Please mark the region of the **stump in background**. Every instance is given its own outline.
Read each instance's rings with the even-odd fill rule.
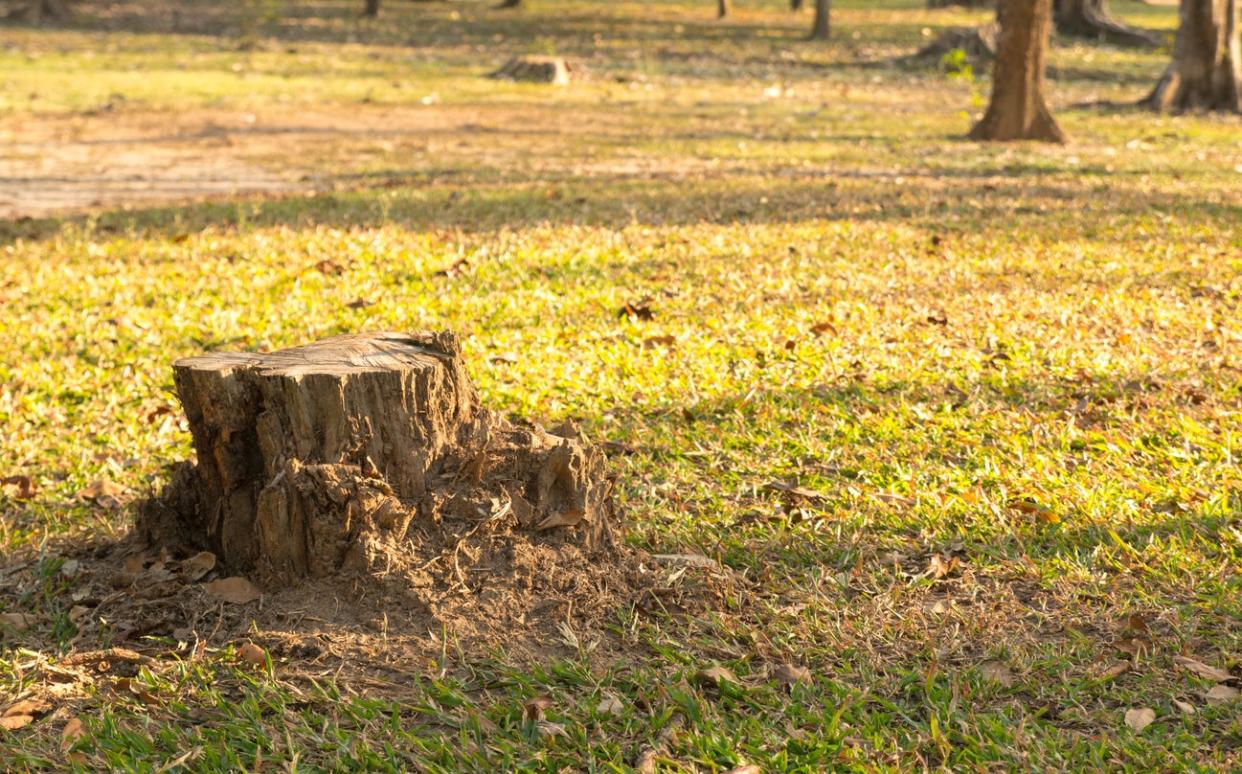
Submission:
[[[435,528],[446,518],[467,525],[506,516],[531,533],[557,529],[589,551],[610,546],[613,515],[602,454],[573,436],[511,425],[483,408],[462,363],[456,339],[451,333],[379,333],[333,337],[313,344],[267,354],[215,353],[179,360],[174,366],[175,384],[190,426],[198,464],[183,464],[161,496],[148,502],[139,515],[138,534],[152,544],[214,552],[227,567],[275,585],[342,572],[383,573],[400,566],[419,530]]]
[[[563,58],[551,56],[519,56],[511,59],[489,76],[496,79],[552,84],[557,85],[567,85],[570,80],[570,67]]]

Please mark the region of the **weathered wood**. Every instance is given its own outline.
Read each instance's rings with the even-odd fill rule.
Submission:
[[[564,526],[589,549],[610,542],[611,510],[602,454],[574,438],[511,425],[483,408],[464,368],[453,335],[380,333],[334,337],[306,346],[266,354],[213,353],[181,360],[174,365],[175,384],[190,426],[198,465],[181,469],[160,498],[150,501],[139,518],[139,533],[151,543],[211,550],[229,567],[270,583],[286,583],[304,576],[321,577],[340,572],[380,572],[398,562],[414,523],[437,524],[443,519],[475,520],[502,507],[516,516],[521,527],[536,531]]]
[[[545,83],[556,85],[567,85],[570,80],[570,67],[563,58],[551,56],[519,56],[511,59],[499,69],[492,73],[490,77],[505,80]]]

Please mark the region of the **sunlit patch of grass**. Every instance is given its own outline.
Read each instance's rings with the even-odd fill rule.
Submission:
[[[970,22],[983,14],[843,4],[834,45],[816,48],[797,39],[803,25],[773,3],[748,6],[722,26],[697,4],[548,4],[506,19],[477,5],[389,4],[408,25],[361,25],[335,5],[241,51],[230,36],[18,30],[0,59],[7,122],[33,112],[95,109],[118,91],[145,110],[279,107],[283,98],[349,111],[365,100],[412,106],[431,92],[495,129],[415,159],[402,147],[355,159],[359,140],[331,140],[316,159],[276,152],[265,160],[347,180],[333,193],[127,210],[0,225],[0,476],[31,475],[39,490],[32,500],[0,496],[2,550],[23,556],[53,540],[122,533],[132,514],[92,507],[76,493],[103,477],[142,493],[162,483],[166,464],[191,453],[171,390],[170,361],[207,348],[276,348],[347,330],[453,328],[462,334],[473,375],[491,405],[551,422],[574,416],[590,435],[637,447],[614,461],[632,543],[663,552],[704,552],[755,584],[744,610],[683,625],[617,615],[642,645],[622,664],[601,664],[585,652],[533,667],[437,652],[392,683],[348,682],[277,656],[272,669],[239,667],[226,647],[192,663],[162,659],[136,677],[144,693],[118,698],[104,687],[72,701],[88,732],[75,749],[84,770],[179,763],[197,769],[559,770],[591,760],[602,770],[622,770],[659,738],[670,769],[720,771],[750,761],[770,770],[1040,769],[1237,767],[1238,705],[1205,703],[1207,684],[1174,667],[1181,652],[1227,668],[1242,654],[1238,572],[1242,558],[1242,382],[1237,371],[1242,340],[1242,155],[1236,118],[1061,110],[1075,143],[1066,148],[978,146],[959,141],[981,87],[930,73],[856,63],[914,49],[925,25]],[[1067,43],[1054,51],[1056,102],[1138,96],[1168,55]],[[45,555],[25,596],[4,593],[4,612],[35,612],[42,655],[6,645],[0,656],[0,692],[17,697],[31,687],[31,665],[72,641],[56,555]],[[561,93],[478,78],[523,37],[480,51],[502,23],[537,26],[556,50],[588,59],[591,77]],[[65,766],[57,715],[0,738],[7,768]],[[768,678],[785,661],[810,666],[814,680],[787,691]],[[524,718],[523,702],[546,693],[555,734]],[[729,667],[741,684],[706,688],[695,673],[712,662]],[[1122,720],[1129,707],[1153,707],[1160,720],[1137,735]],[[1171,11],[1122,6],[1145,24],[1168,27]],[[1126,653],[1134,615],[1146,626],[1147,649]],[[618,314],[628,302],[650,307],[650,321]],[[592,55],[580,33],[597,28],[604,38]],[[815,495],[795,498],[771,483],[797,484]],[[1119,84],[1082,75],[1084,68],[1122,76]],[[598,711],[605,695],[620,699],[619,713]]]

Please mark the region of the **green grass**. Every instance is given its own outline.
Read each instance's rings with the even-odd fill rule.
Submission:
[[[1206,704],[1207,682],[1175,667],[1179,653],[1228,669],[1242,659],[1242,141],[1237,116],[1164,117],[1073,104],[1142,97],[1169,54],[1056,41],[1051,99],[1073,142],[1065,147],[975,145],[960,140],[988,85],[887,63],[925,40],[922,29],[969,23],[984,13],[927,11],[910,3],[840,3],[832,44],[809,44],[783,2],[741,3],[730,22],[711,23],[712,4],[544,2],[513,16],[472,4],[389,3],[381,24],[354,20],[354,4],[300,4],[248,27],[222,11],[175,35],[156,17],[140,32],[109,31],[106,18],[63,30],[6,28],[0,67],[0,123],[78,116],[121,94],[118,121],[203,110],[421,110],[486,129],[445,130],[432,147],[409,125],[377,151],[368,136],[328,136],[309,155],[265,146],[251,161],[314,175],[322,193],[90,212],[0,224],[0,476],[31,475],[40,488],[33,500],[0,497],[0,552],[16,557],[49,545],[34,589],[0,585],[0,612],[35,612],[39,623],[0,648],[0,697],[36,687],[40,663],[64,657],[74,628],[54,549],[66,541],[123,534],[132,514],[87,508],[73,495],[101,477],[143,492],[165,480],[165,465],[190,454],[187,434],[152,411],[173,404],[170,361],[209,347],[270,348],[352,330],[452,328],[462,334],[473,375],[490,405],[548,421],[574,416],[592,436],[635,444],[638,454],[614,459],[632,544],[661,552],[699,551],[718,558],[755,585],[743,608],[688,622],[643,619],[628,631],[629,656],[612,664],[572,651],[540,666],[433,652],[387,683],[309,673],[296,657],[274,657],[269,669],[239,668],[224,645],[195,662],[158,658],[133,677],[146,699],[89,687],[25,729],[0,733],[3,769],[63,768],[60,730],[69,714],[86,721],[77,768],[230,770],[621,771],[668,725],[667,770],[713,772],[752,762],[768,771],[1051,770],[1236,770],[1242,763],[1242,703]],[[585,62],[586,79],[559,92],[480,78],[511,52],[556,50]],[[522,717],[524,700],[550,694],[547,718],[567,733],[545,738]],[[768,674],[785,661],[809,666],[814,681],[784,691]],[[1130,21],[1169,29],[1174,11],[1117,2]],[[823,497],[789,508],[765,483],[795,480]],[[1132,615],[1145,621],[1151,646],[1132,659],[1121,651]],[[730,667],[741,684],[704,689],[693,676],[714,662]],[[1158,722],[1136,734],[1122,720],[1129,708],[1153,707]],[[651,321],[618,318],[623,304],[647,299]],[[926,573],[936,554],[957,560],[946,578]],[[603,696],[620,698],[620,714],[599,711]]]

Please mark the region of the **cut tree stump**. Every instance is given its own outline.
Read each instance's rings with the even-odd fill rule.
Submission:
[[[551,56],[520,56],[510,59],[504,66],[490,74],[492,78],[505,80],[566,85],[570,82],[570,67],[563,58]]]
[[[464,367],[455,336],[447,333],[383,333],[337,336],[305,346],[264,354],[220,352],[182,359],[174,364],[175,383],[193,438],[198,464],[182,463],[164,492],[142,507],[136,531],[147,543],[182,550],[210,550],[229,568],[271,586],[342,573],[380,574],[402,567],[412,542],[433,531],[442,536],[444,519],[468,527],[504,517],[529,533],[558,533],[589,551],[611,547],[614,518],[603,455],[569,430],[558,433],[510,424],[483,407]]]

